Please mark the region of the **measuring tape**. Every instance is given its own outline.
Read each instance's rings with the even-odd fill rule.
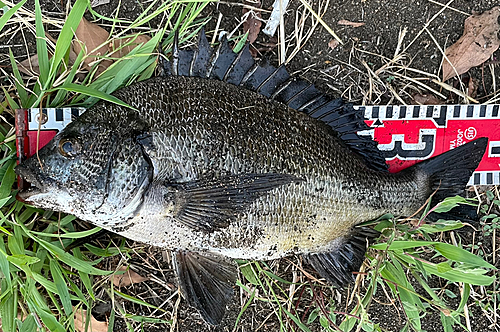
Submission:
[[[355,106],[359,111],[364,111],[366,122],[372,129],[357,133],[361,135],[369,135],[379,143],[378,147],[385,157],[391,172],[397,172],[418,162],[440,154],[480,137],[489,137],[487,150],[481,162],[469,181],[468,185],[495,185],[500,183],[500,105],[430,105],[394,106]]]
[[[367,124],[372,128],[358,133],[358,135],[368,135],[378,142],[378,148],[385,156],[390,172],[397,172],[418,162],[440,154],[480,137],[489,137],[487,152],[467,185],[493,185],[500,184],[500,105],[434,105],[390,106],[354,106],[354,108],[364,112]],[[37,136],[39,148],[43,147],[61,130],[69,123],[84,112],[85,108],[49,108],[43,109],[33,108],[16,110],[17,147],[19,159],[22,160],[35,154],[37,150]]]

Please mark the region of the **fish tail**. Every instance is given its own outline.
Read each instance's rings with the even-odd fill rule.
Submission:
[[[470,178],[482,159],[488,143],[488,138],[482,137],[459,147],[432,158],[419,163],[414,167],[418,174],[423,174],[427,177],[427,181],[429,185],[428,194],[433,194],[432,200],[437,203],[448,197],[464,194],[465,188]],[[445,214],[432,214],[427,218],[431,220],[444,219],[457,219],[469,222],[477,220],[476,207],[465,205],[461,205]]]

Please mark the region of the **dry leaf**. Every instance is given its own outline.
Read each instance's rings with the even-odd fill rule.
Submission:
[[[134,271],[123,266],[117,271],[124,271],[124,273],[123,274],[119,274],[115,273],[112,277],[113,284],[117,287],[125,287],[135,283],[139,283],[147,280],[150,278],[143,277]]]
[[[38,58],[38,54],[36,54],[26,59],[18,64],[19,71],[30,76],[34,74],[38,75],[40,74]]]
[[[250,9],[243,7],[242,11],[243,15],[247,15],[246,19],[243,23],[243,31],[245,34],[248,30],[248,39],[249,43],[253,43],[257,38],[261,28],[262,23],[261,19],[261,15],[260,10],[256,12]],[[258,0],[254,2],[244,1],[244,4],[259,8],[261,6],[261,2]]]
[[[360,27],[366,24],[363,22],[353,22],[346,20],[341,20],[337,22],[339,23],[337,24],[341,25],[345,25],[353,27]]]
[[[459,75],[465,73],[471,68],[480,65],[485,61],[498,49],[500,42],[497,34],[500,29],[500,25],[498,21],[500,14],[500,7],[496,7],[479,15],[472,15],[465,20],[464,27],[464,31],[463,35],[457,42],[446,49],[445,53],[450,62],[452,63]],[[455,70],[450,65],[444,58],[443,63],[443,81],[456,76]]]
[[[89,56],[83,60],[84,69],[90,70],[93,62],[97,60],[96,56],[103,55],[108,51],[109,47],[106,42],[110,34],[105,30],[97,25],[88,21],[83,17],[75,33],[77,41],[73,41],[73,48],[76,54],[79,54],[82,48],[82,43],[85,48],[85,53]],[[113,63],[111,60],[101,60],[96,74],[98,75]]]
[[[123,39],[116,39],[110,44],[114,47],[112,48],[110,56],[114,57],[121,58],[125,56],[136,47],[141,44],[148,42],[151,38],[145,35],[139,35],[136,37],[130,37]],[[122,45],[126,45],[123,48]]]
[[[478,81],[471,77],[469,79],[467,91],[467,95],[473,98],[476,98],[477,95]]]
[[[91,321],[90,321],[88,330],[85,330],[85,323],[87,316],[87,311],[82,309],[80,309],[75,312],[74,313],[74,323],[76,331],[81,332],[87,331],[90,332],[107,332],[108,330],[108,324],[107,322],[103,322],[96,320],[91,314]]]
[[[71,45],[69,52],[69,64],[73,64],[77,57],[77,55],[74,50],[73,47],[73,45]],[[57,40],[49,34],[50,33],[45,32],[45,36],[55,44],[57,43]],[[49,59],[51,58],[51,54],[49,54]]]
[[[417,103],[421,105],[438,105],[443,104],[443,101],[441,100],[437,97],[431,94],[417,94],[413,96],[413,98],[415,101]]]
[[[335,39],[331,39],[328,43],[328,45],[331,49],[335,49],[339,44],[339,41]]]

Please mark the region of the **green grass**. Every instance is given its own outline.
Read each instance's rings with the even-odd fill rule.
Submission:
[[[279,331],[310,331],[311,324],[318,323],[324,331],[386,331],[371,320],[370,309],[375,294],[383,289],[393,303],[403,309],[404,328],[400,331],[422,331],[422,317],[430,314],[440,318],[440,323],[445,331],[454,331],[467,330],[465,310],[472,287],[492,286],[498,275],[491,272],[495,267],[479,256],[471,253],[460,246],[431,240],[438,235],[465,227],[461,222],[441,220],[435,223],[422,225],[416,229],[406,221],[397,221],[389,215],[375,222],[375,229],[381,231],[381,237],[371,246],[367,254],[367,266],[362,275],[365,286],[356,289],[357,296],[352,303],[350,310],[338,309],[334,301],[325,294],[332,291],[330,286],[307,282],[298,283],[294,286],[303,291],[296,291],[293,300],[289,296],[288,287],[282,288],[290,282],[284,282],[268,264],[247,262],[240,262],[240,269],[246,281],[240,284],[250,296],[249,301],[275,302],[275,314],[280,324]],[[437,212],[445,212],[457,204],[466,202],[462,197],[451,197],[432,209]],[[286,304],[291,301],[294,305],[301,301],[314,309],[292,315],[286,308]],[[456,294],[447,288],[432,288],[430,284],[432,277],[434,281],[439,278],[448,286],[459,284],[463,295]],[[484,302],[498,301],[495,292],[489,291],[490,295]],[[448,305],[449,300],[456,297],[461,298],[457,307]],[[484,224],[482,228],[488,231],[493,227]],[[487,219],[499,218],[494,214],[489,214]],[[499,201],[491,198],[491,204],[498,205]],[[247,304],[242,308],[242,312],[248,308]],[[258,297],[256,293],[267,295]]]
[[[489,272],[492,267],[479,243],[469,246],[435,241],[437,235],[449,233],[465,226],[459,222],[447,221],[423,225],[416,229],[406,221],[400,221],[389,216],[376,222],[375,228],[383,233],[367,254],[367,265],[361,274],[365,281],[353,290],[351,305],[347,308],[334,302],[335,289],[312,279],[300,261],[283,260],[280,265],[273,262],[239,262],[242,277],[238,284],[245,297],[234,327],[237,331],[245,322],[245,312],[252,307],[265,307],[279,331],[384,331],[381,327],[373,322],[370,310],[375,295],[383,291],[403,310],[406,325],[402,331],[420,331],[423,316],[433,314],[438,315],[445,331],[466,329],[466,304],[470,303],[474,288],[493,284],[496,275]],[[106,277],[114,272],[104,263],[137,255],[122,242],[103,248],[90,245],[67,252],[62,250],[74,241],[97,232],[98,227],[83,231],[73,217],[32,208],[15,200],[15,133],[12,122],[0,125],[0,177],[2,181],[0,187],[0,314],[3,331],[75,331],[73,312],[85,308],[89,319],[90,308],[99,303],[98,291],[112,299],[113,306],[109,320],[109,331],[113,330],[117,317],[123,317],[128,330],[140,329],[151,324],[171,324],[170,319],[138,315],[125,309],[122,301],[164,313],[162,309],[137,297],[116,289]],[[7,99],[0,105],[0,112],[6,114],[20,107],[53,107],[73,105],[89,107],[100,99],[122,103],[110,94],[121,87],[152,76],[158,61],[157,49],[161,48],[168,52],[173,40],[173,31],[180,30],[181,42],[191,39],[207,20],[199,15],[207,2],[194,1],[152,2],[135,21],[104,17],[89,9],[87,0],[77,0],[60,32],[54,50],[46,41],[44,19],[37,0],[34,14],[37,52],[40,65],[40,75],[35,82],[24,83],[11,51],[12,84],[10,89],[2,87]],[[96,78],[97,62],[82,83],[74,84],[85,54],[80,53],[73,65],[69,64],[68,53],[75,28],[86,8],[96,17],[111,25],[111,35],[122,39],[137,35],[139,27],[148,27],[152,19],[162,15],[165,26],[148,30],[151,40],[137,47],[125,58],[118,59],[103,73]],[[496,212],[500,206],[498,196],[488,191],[481,209],[484,215],[480,226],[484,236],[494,236],[500,220]],[[500,300],[495,284],[486,289],[487,297],[473,300],[486,312],[491,312]],[[7,9],[0,19],[0,30],[9,25],[9,21],[25,1]],[[457,294],[446,287],[437,289],[430,284],[431,276],[440,278],[446,286],[459,285],[463,295]],[[448,303],[453,296],[460,297],[459,305],[451,307]],[[242,48],[246,39],[243,35],[235,47]],[[464,202],[453,198],[447,202],[451,205]],[[297,280],[288,280],[291,273]],[[443,203],[438,209],[447,208]]]
[[[105,258],[120,255],[127,255],[128,249],[122,245],[108,250],[81,250],[77,248],[68,253],[64,250],[71,242],[96,232],[98,228],[85,231],[77,231],[74,217],[49,212],[27,206],[15,199],[16,191],[13,187],[16,179],[14,168],[16,164],[15,133],[12,123],[3,123],[0,127],[1,154],[0,161],[0,176],[2,180],[0,187],[0,281],[1,285],[0,310],[3,331],[75,331],[73,311],[83,308],[89,310],[98,301],[95,291],[100,288],[108,293],[111,298],[120,297],[140,305],[156,307],[137,298],[114,290],[111,283],[105,278],[114,272],[95,267]],[[162,41],[166,40],[162,48],[167,52],[173,37],[173,28],[178,29],[183,41],[195,33],[207,19],[198,17],[208,1],[175,1],[167,3],[154,0],[134,22],[127,22],[112,18],[100,17],[112,25],[112,37],[124,39],[137,34],[137,28],[147,26],[154,17],[163,16],[165,26],[148,31],[150,40],[132,50],[126,57],[118,59],[99,77],[94,78],[97,62],[83,83],[75,84],[75,77],[85,57],[82,51],[73,65],[68,64],[68,56],[73,35],[88,5],[88,0],[76,0],[60,32],[54,49],[49,48],[45,35],[45,27],[39,0],[35,0],[35,16],[36,46],[41,74],[33,85],[23,81],[11,51],[10,55],[15,93],[11,95],[4,89],[6,100],[1,104],[0,112],[13,114],[14,109],[22,107],[53,107],[73,105],[89,107],[100,99],[122,104],[124,103],[109,94],[135,81],[146,79],[153,75]],[[117,302],[113,301],[116,305],[110,318],[109,332],[113,330],[115,314],[124,317],[128,328],[133,331],[133,323],[168,323],[168,320],[127,314]],[[5,12],[0,19],[0,30],[9,24],[9,20],[25,1],[23,1]],[[126,28],[116,28],[118,23]]]

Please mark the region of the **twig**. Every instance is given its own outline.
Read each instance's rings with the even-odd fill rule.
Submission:
[[[285,9],[283,5],[283,0],[279,0],[280,16],[280,23],[279,28],[280,36],[279,34],[280,40],[280,49],[279,56],[280,54],[279,60],[279,64],[281,64],[285,63],[286,57],[286,49],[285,38],[284,15]]]
[[[216,43],[215,42],[217,38],[218,29],[219,29],[221,21],[223,16],[221,12],[220,11],[218,18],[214,32],[211,43],[212,45]]]
[[[464,15],[468,17],[470,16],[470,14],[462,11],[458,9],[448,6],[447,8],[451,10]],[[444,7],[448,5],[446,5],[434,0],[427,0],[430,2],[434,4],[436,4]]]
[[[343,42],[336,34],[322,19],[310,6],[305,0],[300,0],[301,3],[310,11],[312,15],[316,17],[316,18],[321,24],[339,43],[343,45],[344,44]]]
[[[444,61],[446,60],[452,68],[455,73],[455,74],[459,81],[461,89],[462,87],[463,89],[463,84],[461,80],[460,76],[455,67],[446,55],[445,51],[442,49],[434,37],[431,33],[426,27],[425,29],[426,31],[434,42],[436,46],[439,50],[443,56]],[[467,96],[464,91],[462,95]],[[466,97],[464,97],[464,99],[469,99]],[[478,103],[477,100],[476,103]]]
[[[433,20],[437,18],[446,8],[451,8],[449,7],[454,0],[450,0],[447,4],[443,6],[443,8],[434,15],[430,20],[425,23],[423,28],[419,31],[412,41],[407,45],[403,51],[404,54],[413,44],[427,28]]]
[[[447,84],[443,82],[441,82],[435,79],[432,79],[432,82],[437,84],[444,88],[445,89],[456,94],[461,97],[470,101],[474,103],[479,103],[477,100],[471,97]]]

